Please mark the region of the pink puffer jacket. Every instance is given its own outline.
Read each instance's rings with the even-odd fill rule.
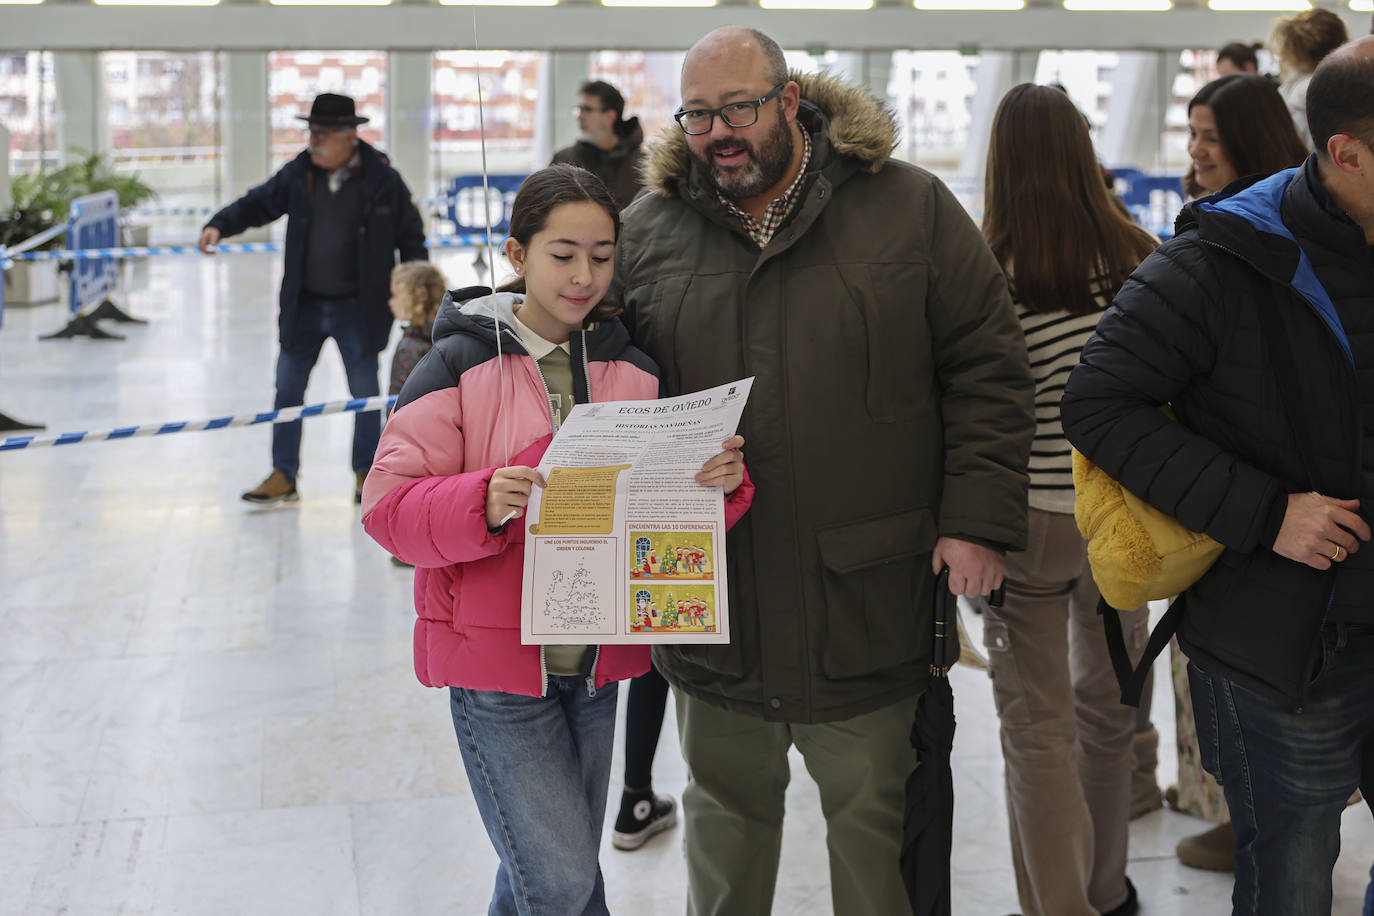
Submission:
[[[545,690],[540,647],[519,644],[524,525],[512,523],[495,536],[488,531],[485,516],[486,489],[494,469],[508,465],[536,466],[552,438],[552,423],[540,370],[521,345],[511,322],[518,295],[470,288],[448,294],[434,327],[434,348],[413,371],[386,426],[363,491],[363,524],[368,533],[395,556],[416,566],[414,597],[418,618],[413,639],[416,675],[427,687],[455,686],[541,697]],[[621,322],[612,320],[571,337],[576,402],[654,399],[660,389],[655,365],[632,345]],[[596,688],[649,670],[648,646],[602,646],[592,672]],[[754,487],[746,480],[726,502],[726,523],[731,526],[748,508]],[[493,306],[501,315],[501,358],[498,366]]]

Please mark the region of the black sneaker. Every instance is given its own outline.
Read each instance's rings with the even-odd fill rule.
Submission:
[[[1128,877],[1125,881],[1129,895],[1124,902],[1111,910],[1104,913],[1103,916],[1135,916],[1139,910],[1138,894],[1136,889]]]
[[[676,802],[671,796],[655,795],[650,791],[632,793],[627,791],[622,794],[622,802],[612,835],[612,845],[618,849],[628,851],[640,848],[650,837],[676,825]]]

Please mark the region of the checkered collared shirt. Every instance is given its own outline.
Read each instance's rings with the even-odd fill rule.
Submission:
[[[749,213],[741,209],[731,200],[722,195],[718,195],[723,206],[740,220],[749,236],[761,248],[765,247],[790,213],[798,200],[800,189],[808,167],[812,146],[808,132],[805,127],[798,123],[803,142],[803,154],[798,174],[785,193],[768,204],[762,222],[758,221]]]

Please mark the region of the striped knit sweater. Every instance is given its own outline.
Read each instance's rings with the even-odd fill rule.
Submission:
[[[1029,505],[1034,509],[1062,513],[1072,513],[1074,508],[1071,448],[1064,435],[1061,422],[1060,403],[1070,372],[1079,360],[1080,351],[1094,332],[1102,313],[1111,302],[1099,292],[1096,296],[1100,310],[1079,316],[1062,310],[1046,313],[1033,312],[1017,299],[1015,304],[1026,341],[1031,369],[1035,379],[1036,432],[1029,464]]]

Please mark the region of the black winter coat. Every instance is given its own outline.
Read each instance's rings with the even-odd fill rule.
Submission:
[[[1137,495],[1196,530],[1204,531],[1227,548],[1215,566],[1185,594],[1178,639],[1193,663],[1295,707],[1302,703],[1319,661],[1320,632],[1330,604],[1336,573],[1319,571],[1277,555],[1272,549],[1291,493],[1312,490],[1344,498],[1359,495],[1360,425],[1356,379],[1343,330],[1322,280],[1370,267],[1363,232],[1329,201],[1312,158],[1303,166],[1251,184],[1238,182],[1218,195],[1190,204],[1179,216],[1176,236],[1144,261],[1120,291],[1084,350],[1062,400],[1063,428],[1074,446]],[[1276,342],[1263,332],[1259,309],[1274,309],[1298,371],[1295,377],[1280,377],[1274,366]],[[1279,385],[1289,386],[1303,416],[1287,411]],[[1181,422],[1170,422],[1156,407],[1171,403]]]
[[[360,175],[363,182],[363,210],[353,262],[358,273],[358,294],[368,332],[371,351],[379,352],[386,347],[394,318],[387,304],[390,294],[390,274],[399,261],[428,260],[422,219],[402,178],[383,153],[360,140]],[[251,228],[263,226],[284,215],[288,217],[283,281],[280,289],[279,336],[282,347],[288,346],[296,327],[310,221],[312,183],[321,173],[311,165],[309,152],[305,150],[266,181],[250,190],[241,198],[223,208],[207,223],[227,238]]]
[[[611,193],[619,209],[623,209],[631,203],[644,187],[641,171],[643,164],[643,130],[637,117],[616,124],[617,145],[608,152],[585,140],[578,140],[575,144],[555,152],[551,164],[572,164],[587,170],[601,179]]]

